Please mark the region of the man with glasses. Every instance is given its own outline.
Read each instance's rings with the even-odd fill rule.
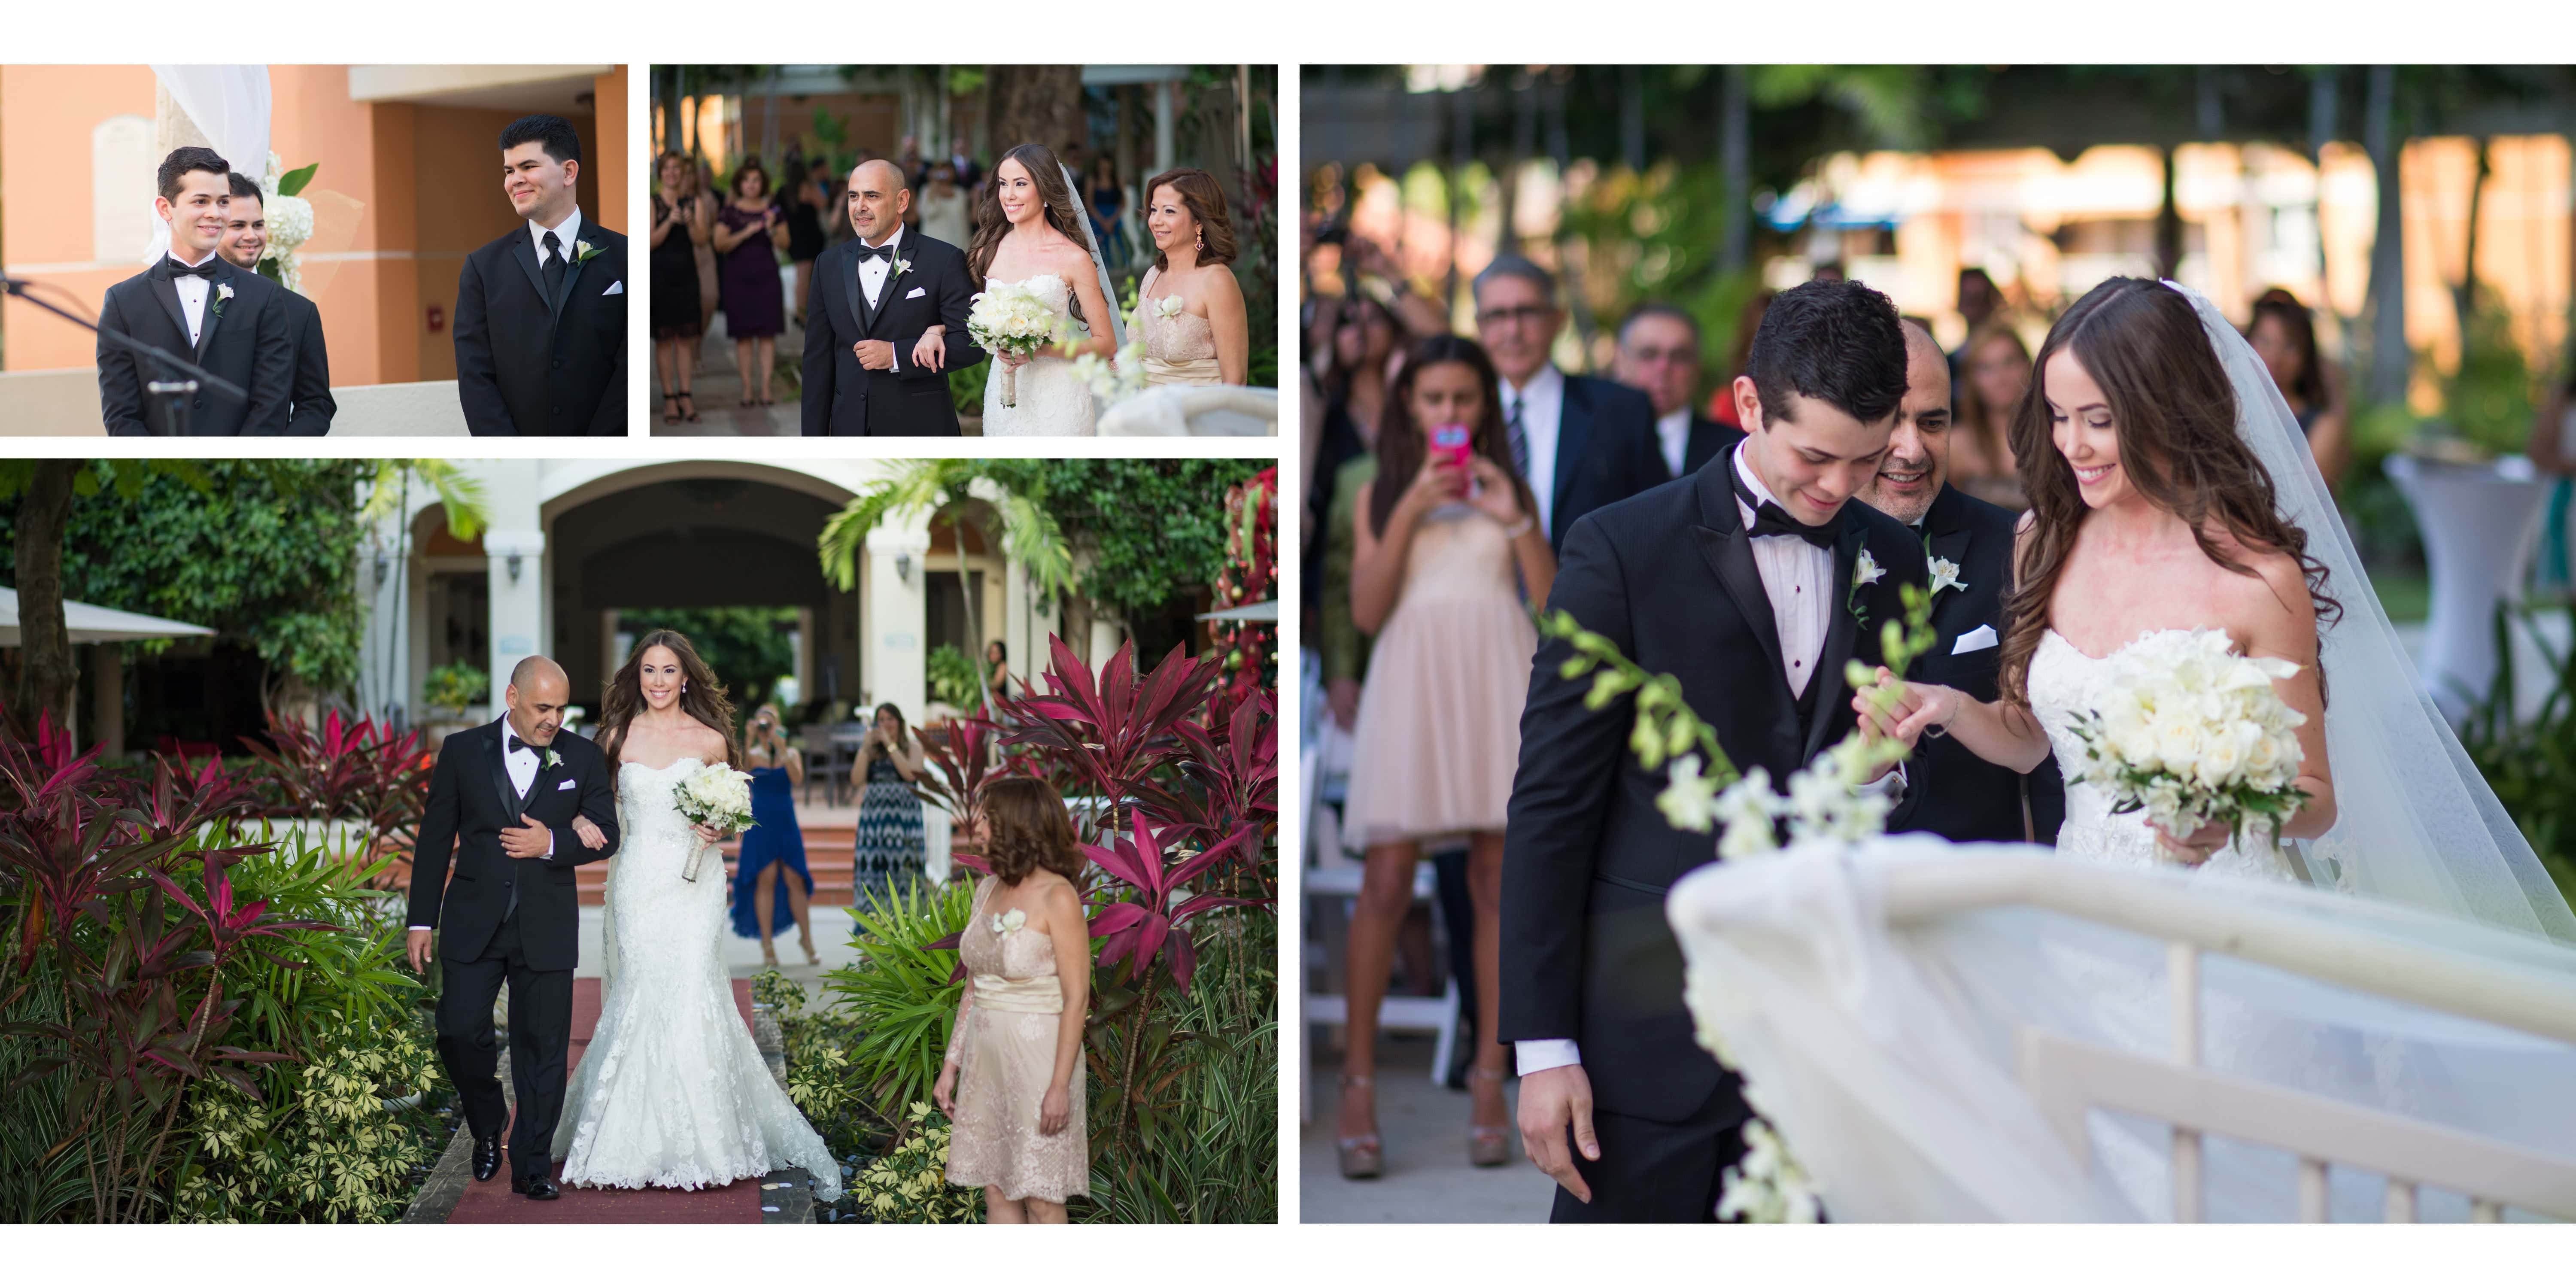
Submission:
[[[1646,394],[1656,417],[1649,456],[1638,464],[1638,477],[1653,484],[1689,476],[1742,434],[1694,411],[1700,373],[1701,335],[1697,322],[1685,311],[1667,303],[1647,303],[1631,313],[1620,329],[1613,372],[1615,379]]]
[[[1610,381],[1564,374],[1553,365],[1549,352],[1565,320],[1552,275],[1531,261],[1509,254],[1499,256],[1474,279],[1473,287],[1479,336],[1501,378],[1502,409],[1514,462],[1536,497],[1539,522],[1557,548],[1575,521],[1591,510],[1625,498],[1664,479],[1640,475],[1637,466],[1652,450],[1654,412],[1645,395]]]

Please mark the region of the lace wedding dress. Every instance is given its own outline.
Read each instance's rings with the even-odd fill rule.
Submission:
[[[699,1189],[798,1165],[814,1176],[816,1196],[827,1202],[840,1196],[840,1167],[822,1140],[774,1081],[737,1008],[720,946],[729,920],[723,865],[710,856],[694,883],[682,875],[699,842],[673,800],[680,780],[703,763],[686,757],[661,770],[629,762],[618,769],[622,841],[609,878],[611,962],[600,1020],[570,1086],[553,1150],[564,1162],[563,1183],[595,1187]]]
[[[984,394],[982,430],[985,437],[1052,437],[1093,436],[1096,408],[1089,386],[1075,374],[1073,361],[1046,350],[1017,368],[1014,405],[1004,406],[1005,371],[998,357],[994,358]],[[1070,317],[1071,285],[1056,274],[1043,274],[1019,283],[1046,300],[1054,311],[1064,315],[1069,335],[1086,341],[1092,334],[1085,324]],[[988,287],[1008,286],[1013,283],[988,283]]]

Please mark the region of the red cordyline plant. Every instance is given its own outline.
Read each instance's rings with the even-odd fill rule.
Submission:
[[[1177,729],[1188,750],[1171,781],[1154,780],[1139,787],[1139,807],[1185,831],[1192,841],[1209,847],[1248,828],[1264,839],[1276,832],[1278,779],[1275,704],[1268,691],[1256,689],[1238,701],[1229,691],[1211,699],[1207,725],[1187,721]],[[1263,860],[1264,846],[1252,844],[1233,848],[1227,870],[1265,896],[1276,896],[1274,877]]]
[[[1220,611],[1275,599],[1277,474],[1275,466],[1230,490],[1227,498],[1228,566],[1218,575],[1212,592],[1215,605]],[[1262,688],[1275,637],[1275,624],[1255,622],[1217,622],[1211,632],[1212,641],[1227,670],[1226,692],[1237,701]]]
[[[409,835],[424,810],[435,757],[422,754],[423,736],[417,731],[398,734],[367,716],[346,724],[338,711],[330,712],[319,731],[301,717],[272,711],[267,713],[269,748],[252,743],[251,754],[269,768],[280,805],[292,815],[326,820],[361,822],[368,828],[368,849],[356,866],[360,870],[390,851],[408,851]],[[377,888],[397,888],[408,884],[408,862],[387,863],[374,879]]]
[[[59,1016],[0,1027],[0,1037],[40,1044],[8,1091],[14,1094],[62,1069],[71,1072],[63,1113],[66,1131],[43,1158],[80,1146],[98,1221],[143,1220],[157,1201],[151,1187],[189,1086],[212,1078],[259,1095],[245,1067],[289,1058],[225,1045],[222,1040],[242,1002],[223,987],[227,966],[247,955],[294,970],[257,941],[291,930],[328,927],[275,917],[260,901],[236,904],[226,868],[267,847],[207,848],[201,838],[208,825],[244,815],[256,805],[250,791],[222,774],[219,757],[189,775],[160,758],[148,787],[109,775],[43,718],[33,743],[0,736],[0,886],[20,920],[10,935],[19,982],[0,1006],[12,1006],[34,986],[39,960],[60,987]],[[190,863],[198,866],[203,899],[191,897],[179,875]],[[137,1155],[127,1125],[139,1113],[148,1125]],[[114,1130],[92,1130],[112,1118]]]
[[[1218,671],[1216,659],[1188,657],[1177,643],[1158,666],[1140,677],[1134,669],[1134,642],[1124,642],[1094,680],[1091,670],[1059,637],[1050,636],[1051,664],[1043,676],[1048,693],[997,702],[1013,725],[1001,734],[1004,745],[1070,769],[1077,785],[1103,803],[1102,814],[1085,829],[1094,838],[1119,831],[1119,814],[1157,772],[1175,763],[1188,747],[1177,729],[1192,718],[1208,698]]]
[[[936,781],[926,776],[912,785],[915,795],[944,808],[954,819],[967,820],[980,813],[982,788],[993,775],[993,724],[989,720],[971,717],[962,720],[951,718],[941,721],[944,737],[922,739],[926,756],[939,775]]]

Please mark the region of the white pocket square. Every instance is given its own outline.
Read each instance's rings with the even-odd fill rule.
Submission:
[[[602,293],[602,297],[624,294],[622,280],[614,283]]]
[[[1952,651],[1953,655],[1963,654],[1996,647],[1998,643],[1997,634],[1991,625],[1980,625],[1975,629],[1958,637]]]
[[[557,790],[572,790],[577,784],[573,781],[567,780],[559,783]]]
[[[916,287],[909,291],[904,299],[920,298],[926,295],[926,288]]]

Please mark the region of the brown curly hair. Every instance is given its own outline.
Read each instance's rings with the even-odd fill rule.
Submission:
[[[1002,885],[1015,887],[1040,867],[1078,883],[1085,864],[1067,808],[1054,788],[1043,780],[1025,775],[1001,778],[985,786],[980,799],[988,837],[983,858]]]
[[[1226,265],[1234,261],[1238,248],[1224,192],[1212,175],[1203,169],[1182,166],[1151,178],[1141,191],[1149,208],[1155,192],[1162,187],[1172,187],[1189,213],[1200,223],[1201,249],[1197,261],[1202,265]],[[1168,270],[1167,256],[1158,249],[1153,263],[1158,270]]]
[[[640,684],[640,667],[645,653],[656,646],[670,649],[681,663],[684,682],[679,708],[725,738],[727,763],[739,768],[742,757],[730,696],[684,634],[673,630],[657,629],[638,639],[627,660],[612,677],[605,690],[599,740],[613,771],[617,768],[630,724],[646,707]]]

